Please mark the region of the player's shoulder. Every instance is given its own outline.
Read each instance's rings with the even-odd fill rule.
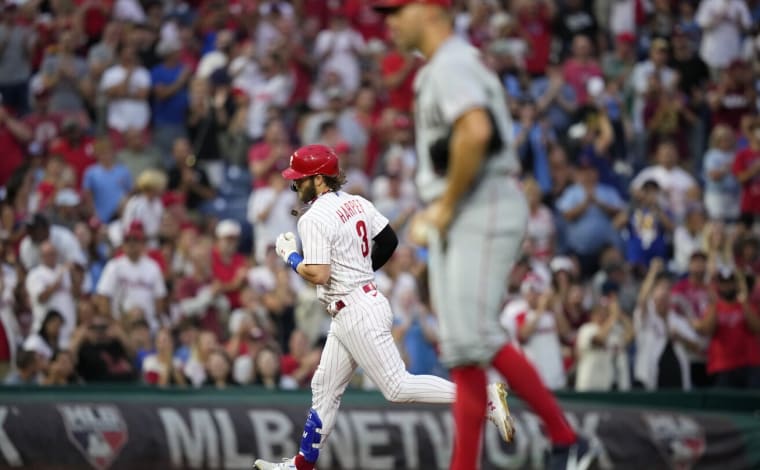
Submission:
[[[434,69],[448,69],[454,67],[469,67],[481,64],[481,54],[474,46],[462,38],[455,36],[447,41],[429,64]]]

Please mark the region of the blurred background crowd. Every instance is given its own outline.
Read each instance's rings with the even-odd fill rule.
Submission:
[[[279,174],[298,145],[321,143],[335,147],[348,178],[346,190],[371,199],[400,235],[402,243],[377,280],[395,312],[394,336],[411,373],[446,374],[437,361],[436,318],[425,287],[425,250],[404,243],[407,220],[419,207],[414,184],[413,79],[423,60],[394,48],[381,17],[363,0],[3,0],[0,15],[0,373],[6,384],[58,385],[121,382],[192,387],[256,384],[275,389],[307,387],[316,367],[330,320],[311,287],[288,269],[272,251],[277,233],[294,230],[299,202]],[[760,386],[760,239],[757,231],[760,211],[760,0],[458,0],[452,10],[456,33],[468,39],[504,83],[531,213],[524,251],[505,290],[502,322],[552,389],[603,390]],[[373,388],[359,371],[352,386]]]

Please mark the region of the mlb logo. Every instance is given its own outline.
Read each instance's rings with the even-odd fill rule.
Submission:
[[[117,458],[128,439],[127,427],[119,411],[115,406],[107,405],[62,405],[57,407],[61,415],[69,439],[96,470],[107,470],[111,463]]]

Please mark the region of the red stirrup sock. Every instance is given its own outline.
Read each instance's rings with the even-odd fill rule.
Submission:
[[[453,415],[455,423],[454,446],[450,470],[472,470],[480,468],[481,439],[486,412],[487,397],[486,380],[486,372],[478,366],[464,366],[451,369],[451,377],[456,386],[456,397],[453,407]]]
[[[294,462],[297,470],[314,470],[315,466],[315,463],[309,462],[300,453],[296,455]]]
[[[534,366],[526,359],[524,355],[511,344],[507,344],[496,354],[492,362],[493,367],[497,369],[507,381],[510,388],[514,390],[521,399],[525,401],[542,420],[548,432],[552,443],[556,445],[569,445],[576,442],[577,436],[566,420],[555,398],[543,384]]]

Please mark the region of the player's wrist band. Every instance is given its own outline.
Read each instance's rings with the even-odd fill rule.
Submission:
[[[289,256],[287,260],[287,264],[293,269],[293,271],[297,273],[297,269],[300,264],[303,260],[304,259],[302,255],[297,252],[292,252]]]

